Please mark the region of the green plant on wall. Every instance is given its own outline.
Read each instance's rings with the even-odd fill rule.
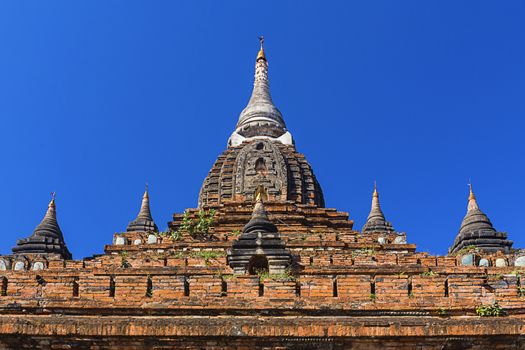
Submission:
[[[233,230],[232,233],[233,236],[239,236],[241,234],[241,230],[237,229],[235,230]]]
[[[497,317],[504,316],[507,314],[505,310],[499,305],[497,301],[490,305],[481,305],[475,309],[478,316],[483,317]]]
[[[458,256],[463,255],[469,253],[475,253],[479,252],[479,249],[475,246],[473,245],[469,245],[457,251],[454,255]]]
[[[190,217],[189,211],[185,211],[182,220],[181,224],[177,231],[177,235],[181,236],[183,232],[187,232],[189,235],[193,236],[197,234],[208,234],[210,228],[213,224],[216,211],[213,209],[207,211],[202,209],[197,213],[197,218],[194,219]]]
[[[271,275],[267,269],[258,269],[254,272],[259,276],[261,282],[264,282],[265,280],[286,281],[293,281],[297,278],[293,275],[292,275],[291,271],[288,267],[284,272],[272,274]]]
[[[351,254],[352,256],[352,258],[356,258],[358,256],[374,256],[375,254],[375,249],[373,248],[362,248],[364,249],[359,249],[353,250]]]
[[[225,256],[226,254],[225,252],[217,251],[196,251],[191,253],[191,256],[195,258],[200,258],[204,259],[206,265],[208,265],[210,259],[217,259],[217,258]]]
[[[441,307],[439,308],[438,308],[437,312],[439,316],[446,316],[448,314],[448,310],[446,308],[442,307]]]
[[[178,230],[174,231],[170,229],[167,229],[169,230],[159,232],[158,235],[164,237],[169,237],[174,240],[177,241],[182,239],[182,233]]]
[[[425,277],[433,277],[437,274],[435,273],[431,270],[428,271],[424,272],[423,271],[420,275],[420,276]]]
[[[131,266],[128,261],[127,258],[128,254],[127,251],[122,251],[120,252],[121,262],[120,267],[123,268],[127,268]]]

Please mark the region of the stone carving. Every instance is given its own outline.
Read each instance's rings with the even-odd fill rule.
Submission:
[[[262,185],[267,188],[270,200],[289,200],[297,203],[313,205],[324,207],[324,200],[321,188],[310,166],[303,156],[295,151],[294,146],[287,146],[271,140],[253,140],[238,147],[230,148],[220,155],[210,171],[202,186],[199,196],[199,207],[214,205],[231,201],[253,200],[253,196],[257,186]]]
[[[288,179],[287,169],[285,159],[276,146],[272,142],[261,140],[259,142],[249,143],[242,148],[236,161],[234,178],[235,188],[234,199],[240,196],[241,199],[253,200],[255,191],[261,185],[266,188],[270,197],[281,200],[286,200]]]

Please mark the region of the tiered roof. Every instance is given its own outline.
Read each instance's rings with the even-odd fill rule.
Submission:
[[[127,227],[127,231],[148,232],[158,232],[158,228],[153,219],[151,214],[149,200],[149,195],[147,187],[143,195],[141,206],[139,213],[136,218],[136,219],[129,223]]]
[[[499,251],[508,252],[512,246],[513,242],[507,239],[507,234],[503,232],[497,232],[494,228],[490,220],[480,209],[477,202],[476,197],[472,189],[471,183],[470,188],[466,214],[463,220],[458,234],[452,246],[449,250],[450,253],[455,253],[467,247],[474,247],[487,252],[494,252]]]
[[[31,236],[17,241],[17,245],[11,249],[15,255],[36,254],[45,254],[58,255],[64,259],[70,259],[73,258],[65,243],[63,235],[58,223],[56,215],[55,195],[53,192],[53,197],[50,202],[46,213],[40,224],[36,227]]]
[[[363,233],[374,233],[372,232],[381,233],[386,233],[384,234],[394,233],[395,231],[390,222],[386,221],[385,217],[382,211],[380,206],[379,197],[376,184],[374,184],[374,190],[373,192],[371,209],[366,222],[362,230]]]

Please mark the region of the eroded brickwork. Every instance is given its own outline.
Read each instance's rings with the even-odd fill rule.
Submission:
[[[29,349],[69,343],[81,348],[98,345],[102,348],[144,348],[153,342],[161,348],[215,349],[236,348],[301,348],[389,349],[403,348],[391,337],[402,337],[404,346],[424,346],[429,349],[459,348],[485,348],[498,339],[503,350],[522,347],[523,317],[525,298],[520,282],[525,268],[513,265],[516,255],[498,253],[472,256],[472,266],[466,265],[465,255],[437,256],[416,252],[414,244],[394,243],[398,234],[361,234],[353,230],[347,214],[330,209],[286,203],[270,203],[266,207],[293,256],[293,264],[288,274],[279,276],[235,275],[227,263],[226,253],[251,215],[252,206],[231,204],[216,207],[215,221],[207,234],[193,237],[185,232],[177,241],[168,236],[139,232],[116,233],[113,245],[106,246],[104,254],[81,260],[47,260],[38,255],[28,257],[25,270],[1,270],[0,323],[0,343],[7,349],[17,340]],[[476,308],[495,301],[507,312],[507,316],[481,318],[476,313]],[[174,231],[180,226],[182,215],[175,215],[171,226]],[[30,270],[36,261],[44,262],[44,270]],[[481,259],[487,259],[490,266],[476,266]],[[506,266],[496,267],[497,259],[503,259]],[[381,235],[383,244],[377,242]]]

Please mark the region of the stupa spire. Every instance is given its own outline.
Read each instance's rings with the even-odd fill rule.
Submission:
[[[56,206],[55,204],[56,192],[52,192],[51,195],[52,196],[51,200],[48,205],[48,208],[42,222],[47,219],[48,220],[54,221],[55,223],[57,222],[56,215]],[[58,222],[57,225],[58,227]]]
[[[152,231],[157,232],[158,230],[157,226],[154,221],[151,214],[149,198],[148,185],[146,184],[139,212],[135,220],[130,223],[127,228],[127,231],[147,232]]]
[[[287,131],[286,126],[281,113],[274,104],[271,97],[268,73],[268,62],[264,48],[264,37],[259,37],[260,47],[256,58],[254,83],[251,97],[246,107],[241,113],[235,130],[229,140],[229,146],[236,146],[247,140],[255,138],[271,138],[286,144],[293,144],[293,140],[291,134]]]
[[[473,191],[472,184],[473,183],[469,182],[469,195],[468,202],[467,211],[476,210],[474,209],[479,209],[476,199],[476,197]]]
[[[363,233],[370,233],[375,232],[386,233],[390,233],[394,232],[392,225],[388,222],[387,222],[383,213],[380,206],[379,195],[377,189],[376,181],[374,183],[374,188],[372,198],[371,209],[366,222],[362,230]]]
[[[450,253],[455,253],[466,247],[473,246],[488,252],[502,251],[507,252],[512,246],[513,242],[507,239],[507,234],[503,232],[497,232],[490,220],[479,208],[476,197],[473,191],[472,185],[469,181],[469,192],[467,208],[467,213],[463,219],[458,233],[452,246],[449,250]]]
[[[271,274],[284,272],[291,262],[291,254],[286,248],[286,244],[281,238],[277,228],[269,219],[268,214],[264,206],[264,202],[267,198],[267,191],[262,185],[257,188],[255,194],[256,200],[250,221],[245,225],[241,234],[232,244],[232,248],[228,253],[227,262],[233,269],[235,274],[239,274],[246,273],[255,274],[263,270],[267,271]]]
[[[72,256],[65,244],[62,232],[60,228],[57,220],[55,199],[57,194],[53,191],[51,200],[48,205],[46,213],[40,223],[29,237],[18,240],[16,246],[12,248],[13,254],[32,254],[36,253],[41,254],[58,254],[64,259],[71,259]]]
[[[263,186],[259,186],[256,191],[255,196],[256,197],[255,204],[250,221],[245,225],[243,232],[250,232],[258,228],[263,228],[271,231],[276,229],[274,224],[270,222],[269,217],[264,205],[264,201],[267,200],[267,196],[266,191]]]
[[[266,60],[266,59],[264,51],[264,36],[259,36],[260,45],[260,49],[257,56],[257,60],[262,59]]]
[[[145,190],[143,196],[141,204],[141,207],[138,215],[137,218],[140,218],[148,220],[153,221],[151,213],[149,200],[148,185],[146,184]]]

